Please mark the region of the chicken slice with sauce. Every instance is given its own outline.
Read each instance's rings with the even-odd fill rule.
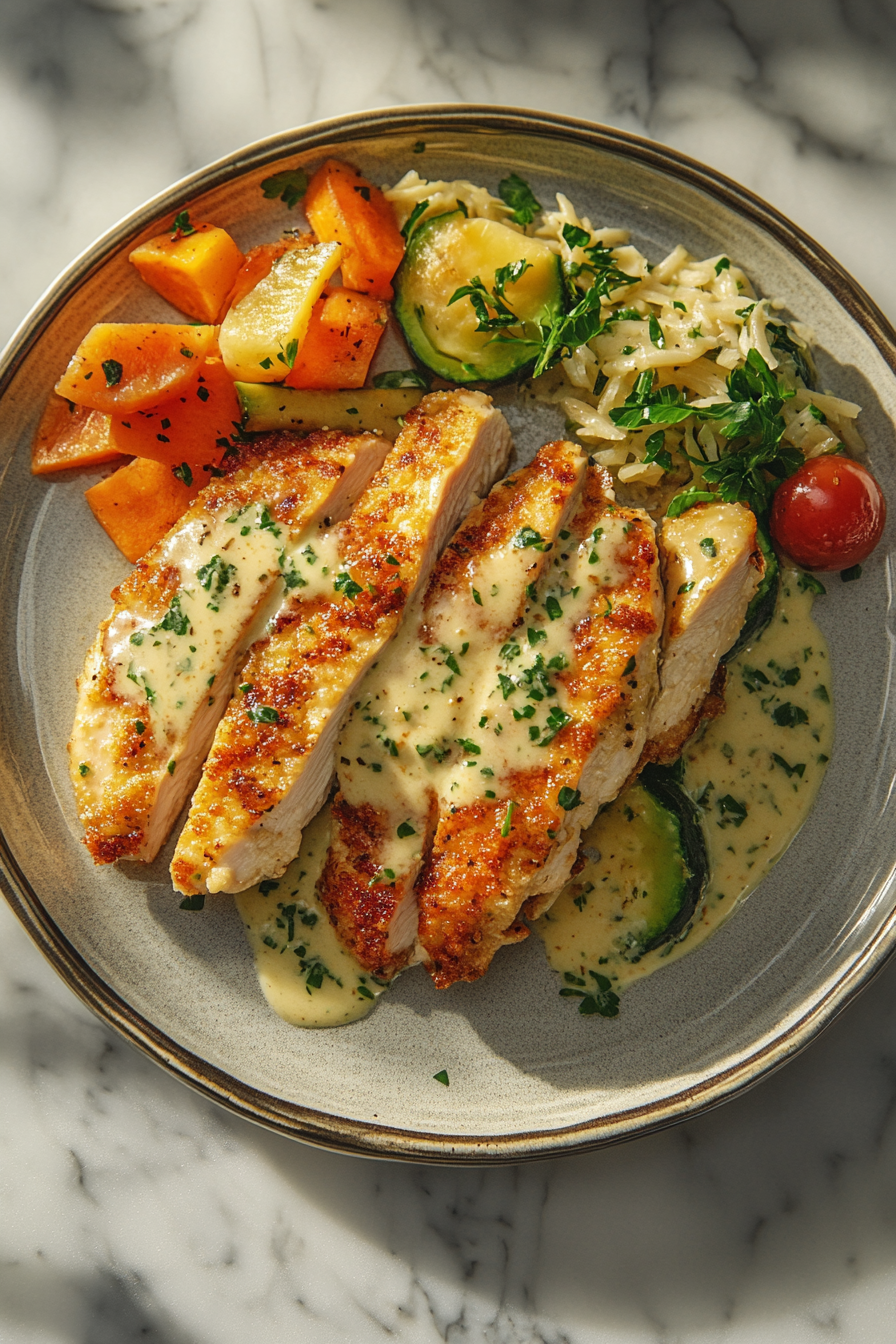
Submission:
[[[284,566],[286,545],[321,517],[343,517],[384,458],[388,445],[371,435],[318,433],[301,440],[293,435],[270,436],[244,449],[229,476],[210,482],[177,525],[147,555],[113,593],[114,611],[101,625],[78,683],[78,706],[69,750],[71,775],[87,847],[97,864],[125,858],[150,861],[156,854],[195,783],[232,688],[234,669],[249,643],[249,627],[269,600],[277,601],[291,580]]]
[[[703,717],[711,717],[725,709],[716,673],[723,655],[734,644],[766,566],[757,542],[755,515],[741,503],[697,504],[676,518],[665,518],[659,536],[666,605],[660,664],[660,692],[651,715],[645,760],[670,761],[676,759]]]
[[[473,755],[478,769],[454,768],[428,860],[417,883],[419,906],[418,953],[438,987],[482,976],[500,946],[527,937],[528,930],[518,917],[525,902],[533,915],[546,909],[569,877],[581,832],[602,804],[615,797],[638,764],[657,687],[657,650],[663,607],[653,523],[644,512],[615,505],[605,472],[589,467],[581,505],[546,568],[512,640],[502,648],[497,674],[480,690],[465,750]]]
[[[483,684],[497,684],[504,643],[517,636],[530,585],[537,583],[568,520],[579,504],[586,463],[577,446],[559,441],[542,448],[531,464],[500,482],[464,522],[436,566],[425,594],[415,603],[394,643],[362,683],[355,706],[338,741],[337,772],[340,789],[332,805],[333,836],[318,892],[344,946],[375,976],[388,979],[404,966],[412,955],[417,931],[417,906],[414,884],[442,811],[451,807],[452,762],[486,788],[492,772],[472,749],[469,707],[478,704]]]
[[[474,495],[482,495],[505,468],[512,443],[506,421],[482,392],[460,391],[429,394],[409,415],[395,445],[345,523],[313,535],[297,557],[299,584],[265,636],[255,644],[242,672],[241,685],[221,721],[172,864],[174,887],[187,894],[242,890],[263,878],[280,876],[299,848],[302,830],[323,804],[332,779],[337,737],[364,675],[395,634],[409,601],[427,581],[437,557]]]

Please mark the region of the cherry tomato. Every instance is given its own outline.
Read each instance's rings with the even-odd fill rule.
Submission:
[[[878,483],[868,470],[852,459],[839,455],[825,455],[809,460],[777,488],[773,499],[770,523],[772,538],[781,550],[794,562],[805,569],[826,571],[843,570],[863,562],[871,553],[880,539],[886,520],[886,503]]]

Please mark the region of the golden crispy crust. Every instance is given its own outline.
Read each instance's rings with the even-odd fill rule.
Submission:
[[[152,730],[153,707],[115,693],[115,673],[106,656],[105,644],[110,625],[120,613],[130,611],[155,622],[163,617],[182,581],[177,566],[161,562],[169,538],[199,521],[207,524],[263,497],[269,503],[273,517],[287,526],[302,516],[308,502],[323,498],[329,482],[338,482],[351,458],[355,436],[337,432],[323,432],[301,438],[292,434],[267,435],[242,448],[225,476],[211,481],[164,540],[147,553],[111,595],[116,607],[101,626],[78,683],[79,701],[70,752],[71,775],[87,847],[96,863],[105,864],[124,858],[143,858],[151,815],[171,757],[172,743],[157,740]],[[90,755],[89,771],[81,773],[81,757]]]
[[[585,462],[570,444],[561,442],[544,446],[531,464],[501,481],[472,512],[457,531],[435,567],[422,601],[422,620],[416,641],[424,645],[439,644],[438,619],[444,611],[459,619],[464,602],[469,606],[471,588],[482,582],[477,576],[525,524],[536,524],[546,537],[555,534],[581,478]],[[394,881],[374,880],[382,871],[382,857],[400,819],[392,815],[387,800],[379,807],[338,793],[333,806],[333,838],[318,892],[342,941],[369,971],[381,978],[389,978],[406,965],[413,948],[413,940],[396,948],[392,934],[397,912],[404,900],[414,900],[412,888],[418,869],[396,873]],[[415,819],[423,853],[427,851],[439,817],[436,795],[430,791]],[[385,760],[378,778],[384,796],[390,795],[390,774],[395,770],[395,793],[403,796],[403,767],[399,758]],[[547,559],[544,553],[530,551],[527,579],[536,581]],[[473,628],[488,621],[487,609],[477,605],[466,613]],[[347,794],[351,794],[345,768],[355,764],[346,758],[337,768]],[[497,647],[509,633],[502,627],[492,635]]]
[[[637,749],[631,704],[638,696],[638,677],[647,678],[648,667],[632,672],[646,646],[654,650],[658,631],[657,582],[658,559],[652,527],[642,513],[612,506],[603,494],[603,480],[590,472],[582,507],[571,528],[575,537],[586,537],[607,509],[628,520],[629,530],[617,560],[625,572],[621,583],[595,593],[590,612],[574,627],[572,664],[561,676],[573,716],[545,751],[544,764],[537,769],[508,772],[496,786],[497,798],[442,814],[430,857],[419,879],[419,940],[436,986],[445,987],[459,980],[474,980],[483,974],[500,945],[524,936],[517,916],[538,875],[575,818],[558,803],[561,789],[578,790],[588,760],[610,725],[623,736],[625,749]],[[608,595],[613,603],[609,612],[604,605]]]

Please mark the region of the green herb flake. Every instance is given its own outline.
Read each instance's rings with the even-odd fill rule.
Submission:
[[[785,771],[788,777],[795,775],[802,778],[805,772],[806,767],[805,763],[801,763],[793,765],[788,764],[781,756],[776,753],[772,753],[772,759],[775,764]]]
[[[181,480],[189,489],[193,484],[193,474],[188,462],[182,462],[180,465],[172,467],[172,473],[176,478]]]
[[[78,768],[79,776],[83,777],[89,773],[90,766],[85,762],[80,762]]]
[[[415,830],[409,822],[405,821],[398,826],[396,833],[398,838],[408,838],[417,834]]]
[[[579,790],[565,786],[560,789],[558,796],[558,802],[561,808],[566,811],[570,811],[582,804],[581,794]]]
[[[308,180],[307,175],[303,169],[298,168],[283,170],[263,180],[260,185],[265,198],[269,200],[282,200],[289,210],[294,208],[302,198],[307,190]]]
[[[498,184],[498,193],[502,201],[512,209],[511,220],[522,226],[528,226],[542,208],[528,183],[513,171]]]
[[[263,705],[249,707],[247,710],[247,715],[252,722],[256,724],[272,724],[280,722],[280,717],[278,712],[275,708]]]
[[[808,723],[808,715],[804,709],[789,702],[787,702],[778,706],[772,713],[771,717],[778,726],[787,727],[793,727]]]
[[[179,237],[192,235],[196,231],[190,220],[188,211],[184,210],[176,215],[173,222],[171,238],[175,242]]]
[[[511,831],[513,813],[517,806],[515,802],[511,801],[508,804],[506,813],[501,828],[501,835],[504,839],[509,836]]]
[[[102,367],[106,380],[107,387],[117,386],[120,382],[123,374],[123,367],[121,363],[113,358],[102,361]]]
[[[449,1076],[447,1070],[443,1069],[433,1075],[433,1079],[447,1088],[449,1085]]]
[[[714,558],[718,555],[714,539],[710,537],[706,537],[701,540],[699,544],[700,548],[708,558]]]

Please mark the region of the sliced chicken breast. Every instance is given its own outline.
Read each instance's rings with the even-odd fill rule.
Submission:
[[[734,644],[766,566],[756,539],[756,519],[746,505],[722,502],[696,505],[674,519],[664,519],[659,536],[666,609],[660,660],[660,693],[651,715],[645,760],[674,761],[702,718],[720,711],[723,705],[716,694],[721,688],[716,674],[721,656]],[[714,699],[705,705],[712,688]]]
[[[442,812],[453,807],[452,767],[487,789],[494,773],[469,735],[476,730],[483,687],[496,685],[505,641],[516,639],[531,588],[551,561],[551,548],[579,504],[586,463],[579,448],[564,442],[543,447],[531,464],[498,484],[464,522],[435,568],[427,590],[410,612],[397,638],[363,682],[336,751],[339,791],[332,805],[333,828],[330,849],[318,891],[343,944],[378,978],[390,977],[409,961],[416,940],[418,916],[414,884]]]
[[[515,636],[501,649],[497,676],[481,687],[466,751],[475,755],[476,771],[455,767],[446,793],[453,801],[441,811],[432,849],[417,884],[419,906],[418,951],[438,987],[482,976],[499,946],[526,937],[527,929],[517,917],[525,901],[537,896],[532,909],[543,910],[563,886],[574,863],[580,832],[604,802],[614,798],[634,769],[646,739],[648,718],[657,687],[657,648],[662,619],[662,596],[653,524],[644,512],[615,505],[605,472],[590,467],[581,504],[530,599]],[[493,772],[483,780],[482,766]]]
[[[174,529],[142,559],[127,580],[113,592],[114,610],[101,625],[79,681],[75,723],[69,745],[71,777],[87,846],[97,864],[123,858],[152,860],[196,782],[217,723],[231,695],[234,669],[251,639],[250,628],[269,600],[277,604],[291,579],[285,557],[288,544],[319,519],[344,517],[383,459],[389,445],[371,435],[320,433],[304,438],[275,434],[246,448],[228,476],[210,482]]]
[[[187,894],[241,890],[266,877],[278,877],[297,852],[303,828],[324,803],[333,775],[336,741],[364,674],[394,636],[409,601],[427,582],[436,558],[474,495],[483,494],[506,466],[511,446],[508,424],[483,393],[464,391],[430,394],[410,413],[396,444],[358,502],[350,520],[333,529],[320,529],[298,553],[296,587],[264,638],[255,644],[241,674],[241,685],[220,724],[171,867],[175,888]]]

